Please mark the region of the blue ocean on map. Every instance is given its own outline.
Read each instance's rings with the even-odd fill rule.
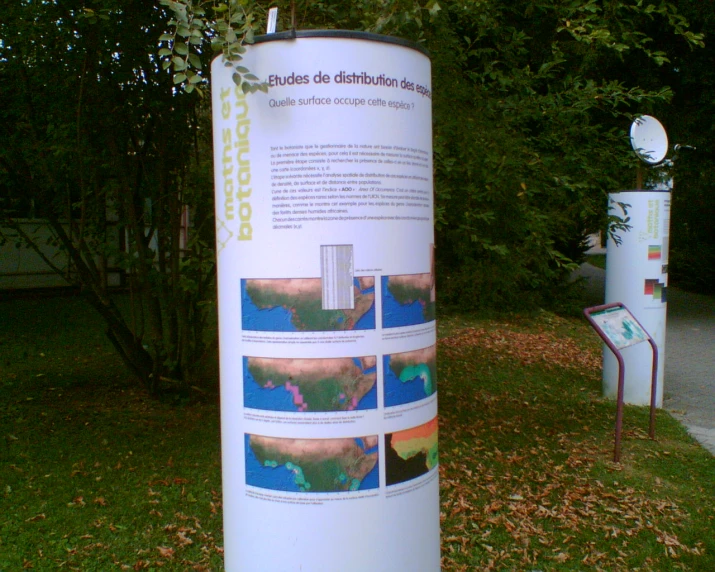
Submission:
[[[286,390],[284,386],[280,386],[273,388],[265,388],[260,386],[253,377],[248,367],[248,358],[244,356],[243,361],[244,393],[244,406],[250,408],[275,411],[294,412],[298,411],[298,406],[294,405],[293,395],[290,391]]]
[[[359,330],[375,329],[376,325],[375,312],[375,305],[373,301],[371,308],[355,323],[354,329]],[[374,294],[375,290],[374,286],[369,287],[364,289],[360,289],[360,284],[358,279],[354,277],[353,281],[354,287],[360,291],[362,295],[370,294]]]
[[[393,296],[388,287],[389,276],[382,276],[382,297],[383,327],[387,328],[416,325],[425,323],[423,308],[422,304],[418,300],[409,304],[400,304]]]
[[[275,467],[266,467],[260,463],[250,446],[250,435],[245,434],[246,485],[254,486],[274,490],[293,492],[301,492],[300,486],[295,482],[295,473],[284,465],[280,465]]]
[[[357,410],[377,409],[377,384],[374,384],[370,391],[364,395],[364,396],[358,403]],[[377,369],[376,366],[369,368],[362,368],[362,364],[358,358],[353,358],[353,361],[357,367],[361,368],[362,374],[367,374],[376,373]]]
[[[379,487],[379,463],[375,463],[375,465],[371,471],[364,477],[358,490],[365,490],[374,489]],[[355,440],[358,445],[363,449],[366,454],[378,453],[379,449],[377,444],[373,447],[367,449],[361,438],[356,438]]]
[[[293,322],[293,313],[287,308],[280,306],[262,309],[258,308],[249,295],[246,286],[246,280],[241,280],[242,318],[242,326],[243,330],[261,331],[294,332],[298,331]],[[354,325],[352,329],[361,330],[375,329],[375,307],[374,302],[370,308]],[[375,287],[370,287],[360,291],[364,294],[374,293]],[[359,289],[359,281],[354,279],[355,286]],[[338,319],[338,323],[343,323],[344,317]]]
[[[294,395],[282,385],[271,388],[260,386],[253,377],[248,366],[248,357],[243,356],[244,406],[256,409],[289,412],[298,412],[299,408],[294,402]],[[357,410],[377,409],[377,389],[375,384],[371,389],[358,403]],[[363,368],[359,358],[353,358],[353,363],[365,374],[375,373],[377,367]],[[306,413],[312,413],[309,409]]]
[[[287,309],[281,306],[263,309],[259,309],[247,293],[246,284],[246,280],[241,280],[242,318],[242,327],[244,330],[263,331],[280,331],[284,332],[293,331],[298,331],[292,322],[292,313]]]
[[[391,355],[384,355],[383,360],[385,403],[385,407],[395,406],[413,402],[428,397],[425,391],[423,379],[419,376],[405,382],[401,381],[390,367]]]
[[[373,302],[372,307],[357,321],[354,327],[355,330],[366,330],[375,329],[375,307]]]
[[[274,466],[265,466],[260,463],[250,446],[250,435],[245,433],[246,484],[252,486],[273,490],[292,492],[304,492],[296,482],[296,472],[285,464]],[[376,462],[372,470],[362,480],[357,490],[366,490],[379,488],[379,463]],[[362,439],[356,438],[355,442],[367,454],[378,453],[378,446],[367,449]]]

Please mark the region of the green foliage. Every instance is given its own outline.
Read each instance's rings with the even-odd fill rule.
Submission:
[[[46,218],[56,240],[72,260],[70,280],[80,286],[106,321],[107,333],[125,362],[152,392],[159,392],[164,383],[196,384],[197,366],[207,347],[206,326],[211,317],[207,302],[213,299],[214,275],[211,142],[207,108],[196,98],[176,97],[170,72],[162,71],[153,49],[165,25],[161,10],[138,0],[117,5],[109,0],[98,0],[81,9],[61,3],[20,3],[5,12],[0,28],[1,112],[0,130],[5,143],[0,150],[0,186],[11,196],[28,197],[36,207],[36,216]],[[123,312],[108,295],[117,275],[132,294],[131,311]]]
[[[258,31],[259,13],[265,21],[265,14],[257,4],[243,0],[228,0],[227,2],[183,0],[159,0],[160,4],[169,8],[173,16],[167,23],[171,31],[160,35],[159,40],[164,46],[157,52],[162,59],[161,68],[173,70],[173,83],[180,85],[187,94],[194,91],[203,96],[206,83],[206,79],[203,75],[202,51],[209,42],[214,52],[222,52],[226,65],[234,67],[233,81],[242,88],[245,94],[257,91],[267,91],[267,85],[261,82],[246,68],[239,65],[246,50],[244,43],[252,44],[254,35]]]
[[[467,306],[543,304],[583,258],[584,235],[607,226],[628,224],[624,217],[606,219],[606,195],[611,191],[628,187],[634,160],[629,153],[625,130],[634,111],[670,99],[671,91],[659,85],[646,89],[619,77],[620,62],[636,51],[658,64],[663,54],[649,51],[650,38],[639,23],[645,12],[624,3],[612,3],[606,12],[595,3],[526,2],[509,3],[485,2],[468,8],[458,3],[444,3],[425,40],[434,62],[435,163],[440,301]],[[668,11],[650,11],[646,18],[664,17],[683,24]]]
[[[211,160],[208,109],[191,92],[204,93],[212,50],[222,54],[245,92],[268,89],[241,61],[245,48],[264,27],[268,4],[245,0],[161,0],[157,2],[94,0],[80,7],[57,2],[21,3],[6,8],[0,27],[1,119],[0,190],[9,204],[30,197],[39,216],[46,217],[72,260],[76,279],[91,295],[121,355],[147,385],[156,390],[162,379],[190,383],[207,343],[204,330],[211,315],[213,256]],[[702,34],[690,30],[683,14],[707,23],[713,10],[682,0],[683,15],[669,2],[518,0],[514,2],[447,0],[326,0],[271,3],[279,7],[279,28],[343,28],[403,36],[424,45],[432,55],[438,289],[441,303],[463,307],[540,305],[558,299],[560,286],[583,257],[585,233],[628,224],[626,218],[607,214],[606,193],[630,187],[635,159],[630,152],[625,131],[634,115],[667,108],[674,92],[667,85],[693,89],[701,75],[712,85],[712,66],[701,55]],[[694,215],[712,212],[711,203],[695,190],[711,186],[711,172],[695,179],[700,163],[689,168],[682,196]],[[122,269],[136,304],[128,317],[105,296],[110,269]],[[687,229],[690,242],[674,245],[674,269],[690,264],[678,254],[692,252],[694,243],[715,244],[707,229],[674,219],[674,226]],[[712,105],[704,88],[688,119],[681,114],[680,133],[695,135],[699,126],[712,124]],[[187,207],[194,223],[188,244],[183,242],[180,220]],[[677,66],[693,63],[686,73]]]
[[[298,27],[355,29],[402,36],[422,43],[432,54],[434,82],[434,144],[439,291],[442,303],[473,306],[543,304],[583,258],[586,233],[621,228],[629,221],[607,210],[607,192],[629,187],[635,160],[630,153],[625,131],[635,114],[668,102],[673,94],[664,82],[636,82],[625,72],[635,64],[642,69],[659,69],[670,63],[674,46],[689,49],[702,45],[703,35],[689,30],[687,21],[671,3],[573,1],[527,0],[506,3],[489,0],[479,2],[405,0],[310,2],[297,0],[293,14],[289,2],[276,2],[283,28]],[[230,64],[237,66],[240,45],[261,29],[265,14],[262,4],[236,1],[218,5],[201,21]],[[204,4],[169,3],[177,17],[171,25],[189,27],[193,17],[205,15]],[[247,90],[259,88],[245,85],[248,69],[238,66],[235,81]],[[666,31],[669,44],[655,40]]]
[[[710,34],[703,49],[691,50],[679,45],[669,69],[660,70],[656,80],[671,84],[675,95],[671,106],[654,110],[663,121],[672,143],[692,146],[696,149],[684,149],[675,155],[674,187],[672,201],[669,268],[673,284],[704,293],[715,293],[715,195],[715,148],[712,143],[715,138],[715,66],[715,45]],[[679,9],[693,24],[695,30],[712,31],[715,25],[715,11],[712,5],[694,0],[681,0],[678,4]]]
[[[606,266],[606,254],[593,254],[587,256],[587,262],[592,265],[605,270]]]

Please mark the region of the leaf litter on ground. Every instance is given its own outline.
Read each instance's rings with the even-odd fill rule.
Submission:
[[[443,570],[507,570],[548,569],[639,570],[688,569],[706,554],[703,541],[682,542],[680,538],[691,524],[691,514],[674,499],[655,496],[645,483],[624,477],[605,479],[625,472],[624,465],[637,462],[633,454],[618,465],[610,463],[614,405],[598,397],[601,367],[600,345],[584,337],[565,337],[556,330],[560,319],[554,317],[525,331],[523,320],[458,328],[439,340],[440,382],[440,457]],[[628,438],[649,439],[641,429],[630,429],[625,432]]]
[[[627,408],[622,464],[611,464],[614,405],[600,397],[600,344],[588,327],[546,313],[537,317],[501,319],[497,321],[443,320],[440,324],[439,363],[441,512],[443,570],[640,570],[715,569],[712,495],[715,467],[661,411],[658,418],[667,431],[654,442],[647,438],[645,412]],[[213,402],[179,408],[152,400],[131,385],[107,347],[75,361],[59,353],[18,363],[5,378],[5,401],[0,407],[0,434],[6,436],[1,448],[4,514],[0,516],[0,570],[4,559],[14,568],[222,570],[222,521],[218,409]],[[67,342],[68,332],[60,332],[62,340],[50,345],[71,353],[83,345]]]

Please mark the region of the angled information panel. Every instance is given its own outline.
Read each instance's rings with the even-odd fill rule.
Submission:
[[[590,316],[593,322],[614,345],[618,349],[622,349],[648,340],[649,336],[636,320],[627,308],[620,305],[591,313]]]
[[[658,349],[654,340],[622,302],[608,304],[584,309],[584,314],[591,325],[609,348],[617,360],[618,366],[617,406],[614,449],[614,462],[620,461],[625,381],[625,363],[620,350],[639,344],[644,341],[648,341],[652,350],[651,380],[650,395],[650,417],[649,436],[654,439],[655,433],[655,417],[658,369]]]

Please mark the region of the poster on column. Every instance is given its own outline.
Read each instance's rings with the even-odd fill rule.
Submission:
[[[666,324],[667,320],[668,268],[671,198],[671,192],[663,190],[611,192],[609,199],[614,214],[629,216],[628,230],[619,231],[618,241],[610,236],[607,247],[605,303],[619,302],[627,306],[637,320],[652,337],[658,348],[658,370],[656,403],[661,407],[664,387]],[[628,350],[624,355],[626,362],[624,392],[624,403],[644,406],[650,404],[652,354],[648,345],[643,344]],[[619,366],[615,357],[610,351],[605,349],[603,355],[603,387],[605,396],[615,398],[618,390]]]
[[[232,80],[234,69],[217,57],[212,66],[220,346],[225,569],[254,571],[275,570],[347,571],[440,570],[436,347],[430,61],[418,46],[397,39],[355,32],[313,31],[265,36],[249,47],[240,65],[267,83],[268,93],[245,94]]]

